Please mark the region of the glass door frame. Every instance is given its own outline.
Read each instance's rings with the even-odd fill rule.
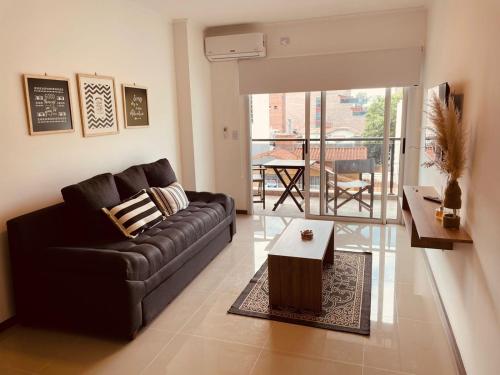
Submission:
[[[311,210],[310,199],[311,195],[310,188],[310,146],[311,142],[310,121],[310,92],[305,92],[305,150],[304,154],[305,164],[305,196],[305,219],[348,221],[353,221],[362,223],[391,224],[397,224],[401,223],[401,206],[400,197],[402,190],[404,175],[405,140],[406,134],[406,124],[408,100],[408,92],[407,88],[403,88],[403,98],[400,141],[399,154],[398,186],[397,205],[397,219],[387,218],[388,182],[388,169],[390,138],[391,106],[392,92],[392,87],[385,88],[384,128],[383,145],[382,178],[381,211],[380,218],[371,218],[351,216],[325,215],[325,186],[326,182],[325,163],[326,137],[326,91],[321,91],[321,114],[320,137],[320,210],[319,214],[311,214]],[[394,154],[390,156],[394,159]]]

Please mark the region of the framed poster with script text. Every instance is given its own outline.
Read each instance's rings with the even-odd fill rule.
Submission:
[[[141,128],[149,126],[148,95],[148,91],[147,88],[134,85],[123,84],[122,87],[124,112],[125,128]]]
[[[55,133],[72,132],[74,131],[72,116],[69,79],[61,77],[53,77],[45,75],[34,75],[24,74],[24,82],[25,96],[30,135],[51,134]]]

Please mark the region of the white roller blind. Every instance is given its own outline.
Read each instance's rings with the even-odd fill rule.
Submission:
[[[400,87],[416,85],[420,84],[420,76],[422,60],[422,52],[420,47],[415,48],[397,49],[323,55],[304,56],[285,58],[275,58],[244,60],[239,60],[239,83],[241,94],[273,93],[365,88]]]

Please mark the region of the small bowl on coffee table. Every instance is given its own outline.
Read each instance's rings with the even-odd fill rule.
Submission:
[[[302,240],[308,241],[313,239],[313,231],[310,229],[306,229],[301,231],[300,230]]]

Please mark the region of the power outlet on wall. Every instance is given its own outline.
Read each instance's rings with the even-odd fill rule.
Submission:
[[[290,38],[288,36],[284,36],[280,38],[280,44],[285,47],[287,47],[290,43]]]

